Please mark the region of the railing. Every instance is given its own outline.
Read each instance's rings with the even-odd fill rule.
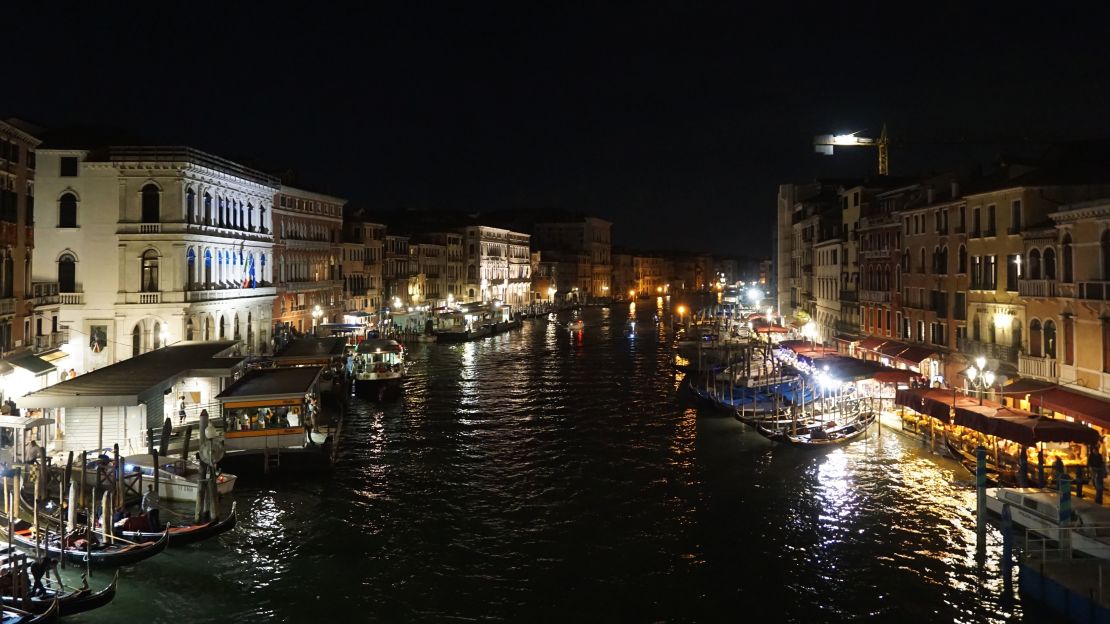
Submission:
[[[862,290],[859,293],[859,301],[870,302],[886,303],[890,301],[890,291]]]
[[[1057,359],[1045,356],[1041,357],[1019,354],[1018,368],[1020,376],[1029,376],[1052,380],[1058,377]]]
[[[958,347],[960,351],[966,355],[976,356],[981,355],[991,359],[1012,364],[1017,364],[1019,352],[1017,348],[1003,345],[974,340],[966,338],[961,338],[958,342]]]
[[[14,298],[5,298],[0,300],[0,315],[11,315],[15,314],[17,300]]]
[[[1025,297],[1033,297],[1048,298],[1057,296],[1056,280],[1043,280],[1019,279],[1018,284],[1018,288],[1020,296]]]
[[[84,293],[58,293],[59,303],[67,305],[84,305]]]
[[[139,233],[145,234],[154,233],[161,233],[161,223],[140,223],[139,226]]]
[[[302,292],[319,290],[342,287],[344,283],[340,280],[308,280],[304,281],[288,281],[280,283],[279,286],[286,292]]]
[[[68,341],[68,335],[64,332],[54,332],[34,337],[34,348],[36,352],[40,352],[61,346]]]
[[[160,292],[146,292],[144,293],[139,293],[138,302],[141,304],[155,304],[160,303]]]
[[[185,291],[185,300],[188,302],[196,302],[251,297],[257,297],[274,296],[277,290],[272,286],[245,289],[239,288],[202,290],[189,290]]]
[[[891,257],[891,249],[881,249],[879,250],[863,250],[859,251],[859,255],[861,258],[870,259],[887,258]]]
[[[1104,281],[1098,282],[1078,282],[1078,299],[1091,300],[1106,301],[1110,300],[1110,282]]]

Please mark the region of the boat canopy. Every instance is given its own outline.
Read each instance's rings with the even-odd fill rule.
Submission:
[[[394,340],[386,339],[369,339],[361,342],[358,347],[357,352],[361,354],[384,352],[403,352],[404,348],[401,344]]]

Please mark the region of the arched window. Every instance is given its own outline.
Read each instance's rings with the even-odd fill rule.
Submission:
[[[240,323],[238,313],[235,313],[233,320],[233,326],[232,330],[233,334],[233,339],[237,340],[241,339],[240,327]]]
[[[153,349],[158,349],[162,347],[161,340],[161,326],[159,322],[155,322],[152,333]]]
[[[1049,280],[1056,280],[1056,257],[1054,249],[1051,247],[1046,247],[1043,256],[1043,269],[1044,279]]]
[[[141,286],[140,290],[143,292],[157,292],[159,289],[159,277],[158,273],[159,261],[157,253],[153,250],[148,250],[142,255],[141,264]]]
[[[58,265],[58,274],[59,292],[66,293],[72,293],[76,292],[75,277],[75,267],[76,259],[70,254],[64,254],[59,258]]]
[[[237,222],[239,229],[245,229],[246,217],[245,208],[241,202],[238,202],[239,213]]]
[[[1041,357],[1042,353],[1042,327],[1039,320],[1035,319],[1030,322],[1030,343],[1029,347],[1030,355],[1034,357]]]
[[[141,219],[143,223],[156,223],[160,222],[160,190],[155,184],[147,184],[142,188],[141,195],[141,209],[142,207]]]
[[[212,257],[211,250],[205,250],[204,255],[204,283],[205,287],[211,287],[212,283]]]
[[[1057,358],[1056,339],[1056,326],[1053,320],[1045,320],[1043,327],[1043,333],[1044,351],[1046,356],[1052,358]]]
[[[204,340],[207,341],[211,339],[211,318],[206,314],[204,324]]]
[[[222,195],[217,198],[218,206],[218,218],[217,225],[223,228],[225,221],[225,199]]]
[[[212,225],[212,198],[209,193],[205,192],[203,200],[204,204],[203,208],[204,210],[204,223],[207,225]]]
[[[1072,240],[1070,234],[1065,233],[1062,244],[1063,281],[1066,283],[1070,283],[1074,281],[1073,264],[1073,259]]]
[[[131,352],[132,358],[141,354],[141,345],[142,333],[140,325],[136,324],[131,334],[132,345],[131,346]]]
[[[1041,257],[1038,249],[1033,249],[1029,253],[1028,264],[1029,279],[1037,280],[1041,279]]]
[[[196,254],[194,249],[190,247],[187,252],[186,259],[187,260],[186,265],[187,270],[186,279],[186,289],[191,290],[195,288],[196,284]]]
[[[59,207],[58,228],[73,228],[77,227],[77,197],[72,193],[65,193],[59,199]]]
[[[1103,231],[1100,241],[1100,245],[1102,264],[1102,280],[1110,280],[1110,229],[1108,229]]]
[[[958,252],[958,274],[967,274],[967,266],[968,258],[966,248],[964,245],[960,245]]]
[[[188,188],[186,192],[186,208],[187,224],[193,224],[196,222],[196,218],[195,193],[192,188]]]
[[[247,219],[246,224],[248,229],[252,231],[254,230],[254,208],[252,204],[248,202],[246,210]]]
[[[219,322],[219,333],[218,335],[220,339],[224,339],[226,336],[226,317],[221,316]]]
[[[186,320],[185,329],[185,340],[190,341],[194,340],[194,322],[191,316]]]

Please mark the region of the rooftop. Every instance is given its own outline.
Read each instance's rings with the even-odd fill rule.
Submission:
[[[258,397],[299,397],[309,392],[323,370],[321,367],[290,367],[286,368],[260,369],[249,372],[215,397],[225,402],[232,399],[240,400]]]
[[[304,336],[291,343],[279,353],[274,354],[274,359],[317,358],[325,358],[344,354],[346,339],[342,337],[331,337],[321,338],[310,336]]]
[[[84,407],[137,405],[163,393],[181,378],[192,376],[209,376],[230,375],[233,369],[241,363],[244,358],[224,357],[235,345],[237,341],[201,341],[184,342],[161,348],[76,377],[27,395],[20,400],[21,407],[34,408],[59,407]]]

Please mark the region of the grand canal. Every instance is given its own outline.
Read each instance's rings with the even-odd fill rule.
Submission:
[[[934,460],[919,444],[886,429],[846,448],[816,453],[774,446],[730,418],[696,410],[670,360],[668,317],[642,302],[633,334],[628,307],[583,310],[584,330],[568,330],[569,315],[530,321],[509,334],[461,345],[416,345],[403,399],[384,409],[356,402],[350,415],[336,471],[328,478],[241,483],[235,494],[241,515],[239,528],[211,543],[159,556],[122,573],[119,595],[113,605],[73,621],[100,622],[318,621],[348,614],[355,621],[732,621],[770,613],[775,621],[855,621],[941,622],[1030,621],[1019,600],[1006,599],[999,570],[1000,535],[992,529],[982,552],[975,545],[974,495],[956,465]],[[93,586],[108,582],[107,573],[94,573]]]

